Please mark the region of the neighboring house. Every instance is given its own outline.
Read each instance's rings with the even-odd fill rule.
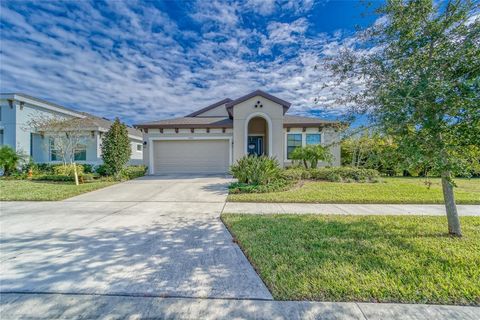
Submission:
[[[178,173],[223,173],[228,171],[230,165],[246,154],[250,154],[274,156],[283,167],[291,164],[290,153],[295,147],[316,144],[331,145],[330,150],[334,157],[333,166],[340,166],[340,145],[331,143],[339,141],[339,122],[324,120],[317,118],[295,116],[286,114],[291,104],[281,99],[264,92],[258,90],[234,100],[225,99],[181,118],[170,119],[133,125],[144,132],[144,160],[149,169],[149,174]]]
[[[50,117],[67,118],[85,118],[85,130],[90,132],[89,138],[84,139],[85,141],[77,146],[74,157],[76,162],[80,163],[97,164],[102,164],[101,151],[102,136],[109,129],[113,122],[109,120],[97,117],[83,112],[79,112],[47,101],[19,93],[0,94],[0,145],[9,145],[17,151],[29,156],[37,163],[54,163],[61,162],[54,149],[52,139],[47,132],[38,132],[30,126],[30,120]],[[130,164],[143,164],[143,144],[142,133],[128,126],[129,137],[131,142],[132,152]]]

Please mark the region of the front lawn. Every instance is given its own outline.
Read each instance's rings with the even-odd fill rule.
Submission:
[[[61,200],[108,186],[117,183],[114,181],[99,180],[82,184],[76,186],[74,182],[51,182],[41,181],[19,180],[10,180],[0,179],[0,200],[5,201],[36,201],[49,200],[47,201]]]
[[[222,219],[271,291],[275,299],[291,300],[350,301],[455,304],[480,305],[480,217],[461,217],[464,238],[453,238],[446,235],[447,226],[446,217],[394,216],[336,216],[302,215],[255,215],[223,214]]]
[[[443,203],[443,197],[440,179],[436,178],[428,180],[432,183],[429,189],[425,184],[425,179],[421,178],[383,178],[379,183],[349,183],[318,181],[306,181],[301,185],[286,191],[265,193],[230,194],[227,201],[242,202],[290,202],[313,203],[384,203],[439,204]],[[480,179],[454,179],[458,186],[455,190],[456,203],[461,204],[480,204]]]

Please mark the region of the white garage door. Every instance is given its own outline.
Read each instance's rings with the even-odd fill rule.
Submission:
[[[154,146],[154,170],[155,174],[175,173],[224,173],[228,172],[229,166],[229,140],[175,140],[171,141],[155,141]]]

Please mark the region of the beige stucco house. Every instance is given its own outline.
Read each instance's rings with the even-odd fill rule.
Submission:
[[[149,169],[149,174],[182,173],[225,173],[236,160],[248,154],[266,155],[275,157],[281,165],[286,166],[291,165],[290,152],[297,147],[312,144],[328,144],[334,157],[332,165],[336,166],[340,165],[340,148],[338,144],[331,144],[339,140],[339,122],[307,117],[294,116],[287,113],[291,105],[286,101],[262,91],[258,90],[234,100],[225,99],[199,110],[184,117],[139,124],[134,126],[142,131],[144,136],[144,160]]]

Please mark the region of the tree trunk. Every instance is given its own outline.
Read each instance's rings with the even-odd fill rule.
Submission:
[[[460,237],[462,236],[460,222],[455,202],[453,189],[453,185],[451,181],[451,173],[447,171],[442,173],[442,177],[441,178],[442,182],[442,186],[446,210],[448,223],[449,234]]]
[[[79,181],[78,177],[77,168],[75,163],[73,163],[74,173],[75,180],[75,184],[78,186],[79,185]]]

